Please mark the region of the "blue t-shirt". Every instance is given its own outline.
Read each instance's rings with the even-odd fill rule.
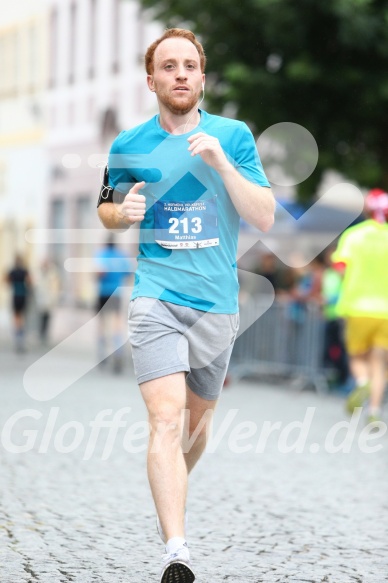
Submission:
[[[270,186],[264,173],[253,136],[245,123],[212,115],[200,110],[201,118],[200,124],[193,131],[180,135],[169,134],[160,125],[158,116],[131,130],[121,132],[112,145],[108,161],[110,186],[122,193],[126,194],[133,184],[144,180],[146,184],[140,193],[146,196],[146,215],[140,226],[140,240],[138,262],[132,299],[142,295],[214,313],[236,313],[238,309],[238,286],[236,258],[239,224],[239,217],[219,174],[202,160],[200,155],[190,156],[188,137],[198,132],[203,132],[217,138],[229,160],[240,173],[250,181],[266,187]]]
[[[106,247],[98,252],[95,257],[96,268],[98,269],[99,273],[98,293],[100,297],[108,297],[119,292],[118,288],[124,285],[124,281],[133,271],[132,263],[126,255],[120,250],[114,247]]]

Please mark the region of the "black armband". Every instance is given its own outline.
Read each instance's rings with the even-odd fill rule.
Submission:
[[[123,193],[121,193],[110,186],[109,181],[109,170],[107,165],[104,170],[103,182],[102,183],[99,195],[97,206],[98,208],[101,204],[109,202],[120,203],[124,201],[126,195]]]

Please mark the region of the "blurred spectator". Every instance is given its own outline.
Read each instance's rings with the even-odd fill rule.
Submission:
[[[132,264],[126,255],[116,247],[113,237],[109,237],[105,247],[96,254],[95,258],[98,274],[98,297],[97,308],[99,315],[98,340],[98,358],[101,366],[105,366],[108,356],[114,353],[113,366],[114,372],[121,373],[123,365],[123,346],[125,342],[124,337],[125,333],[124,320],[121,316],[121,287],[125,285],[125,281],[130,275],[133,270]]]
[[[347,355],[343,337],[343,320],[338,317],[336,307],[340,294],[342,282],[342,275],[332,266],[331,256],[334,249],[330,249],[324,254],[326,266],[323,273],[322,278],[323,315],[325,320],[324,349],[323,363],[326,370],[331,371],[333,375],[330,380],[338,390],[347,390],[347,385],[350,374]]]
[[[249,271],[257,274],[267,279],[272,285],[276,295],[288,292],[291,288],[294,282],[292,270],[280,266],[278,258],[274,253],[268,251],[260,254],[259,261],[250,268]],[[240,278],[242,290],[250,295],[264,293],[268,288],[255,280],[251,280],[251,288],[244,280],[243,273]],[[253,283],[255,284],[255,288],[253,288]]]
[[[15,342],[15,348],[17,352],[24,352],[26,348],[26,313],[29,293],[31,286],[31,279],[28,271],[21,256],[16,255],[14,267],[10,270],[6,277],[7,281],[11,287],[12,295],[12,306]]]
[[[306,266],[294,269],[294,273],[295,281],[287,296],[289,304],[287,308],[286,315],[288,322],[288,336],[289,358],[291,364],[299,364],[306,348],[303,344],[303,338],[307,338],[303,331],[307,321],[308,311],[313,305],[321,307],[323,302],[322,293],[322,279],[325,266],[323,256],[319,254],[311,263]]]
[[[292,289],[294,288],[296,280],[296,275],[294,269],[290,267],[283,267],[279,269],[277,280],[277,286],[276,290],[277,299],[287,299]]]
[[[320,253],[308,266],[294,269],[295,277],[294,283],[289,292],[290,304],[290,318],[298,322],[303,322],[308,303],[312,302],[320,306],[323,304],[322,291],[322,280],[325,267],[324,257]]]
[[[257,272],[262,276],[266,278],[272,285],[275,291],[278,287],[279,271],[277,265],[277,258],[273,253],[267,252],[262,255],[259,267]]]
[[[388,239],[388,194],[376,188],[368,194],[365,201],[365,207],[368,219],[346,230],[340,238],[337,249],[333,256],[337,268],[343,271],[344,277],[337,309],[338,314],[346,319],[345,338],[348,353],[350,357],[350,367],[356,383],[356,387],[349,396],[346,404],[348,412],[352,413],[356,407],[360,407],[369,399],[368,423],[381,420],[381,410],[386,382],[388,351]]]
[[[60,285],[58,273],[54,263],[47,259],[42,262],[40,270],[36,277],[34,287],[36,304],[37,304],[39,320],[39,337],[42,344],[47,344],[48,340],[50,323],[53,310],[58,303],[60,287]]]

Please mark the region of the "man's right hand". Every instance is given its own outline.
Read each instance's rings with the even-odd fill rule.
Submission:
[[[146,199],[144,195],[138,194],[141,189],[145,186],[145,181],[137,183],[132,187],[119,207],[119,213],[128,220],[132,223],[136,222],[140,222],[144,219],[146,208]]]

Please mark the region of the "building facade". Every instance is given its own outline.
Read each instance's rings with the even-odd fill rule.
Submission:
[[[55,261],[61,273],[64,302],[90,305],[95,295],[95,274],[86,268],[75,273],[66,270],[66,258],[91,258],[108,235],[97,219],[96,204],[100,186],[101,165],[106,162],[110,144],[120,130],[138,125],[156,112],[156,101],[146,86],[143,59],[146,48],[161,32],[161,26],[146,18],[137,2],[133,0],[18,0],[10,3],[6,0],[0,1],[0,308],[4,308],[9,298],[4,278],[17,253],[23,255],[31,271],[37,270],[41,261],[47,257]],[[93,230],[88,241],[72,235],[71,231]],[[41,233],[64,230],[64,236],[58,241]]]
[[[22,255],[29,266],[33,267],[39,261],[38,252],[33,246],[28,244],[25,237],[27,230],[40,227],[45,222],[47,183],[47,153],[45,145],[46,131],[46,122],[44,102],[47,85],[48,65],[48,45],[47,6],[45,0],[36,0],[32,2],[21,0],[11,3],[4,0],[0,0],[0,62],[1,66],[0,83],[0,293],[0,307],[4,306],[8,300],[8,291],[4,281],[4,276],[13,264],[16,254]]]
[[[106,162],[112,140],[123,129],[135,126],[153,115],[156,110],[155,96],[146,87],[143,59],[146,48],[161,32],[160,25],[148,21],[135,0],[48,0],[48,36],[49,42],[48,88],[46,93],[48,173],[47,228],[66,230],[60,243],[52,244],[49,251],[59,267],[66,265],[66,259],[90,259],[107,236],[97,217],[96,206],[100,185],[101,167]],[[63,270],[64,295],[71,301],[84,305],[90,305],[95,295],[95,274],[86,268],[72,273]],[[91,235],[85,239],[74,233],[80,230]]]

